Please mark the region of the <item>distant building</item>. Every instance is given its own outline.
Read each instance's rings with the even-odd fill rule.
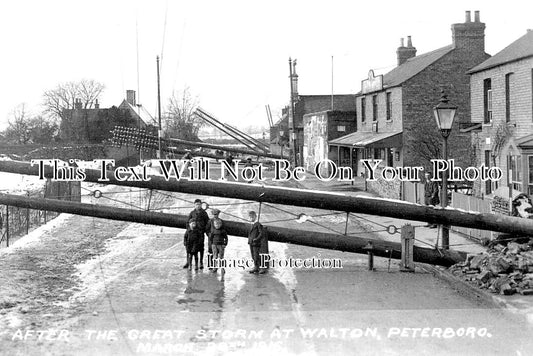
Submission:
[[[110,108],[101,108],[97,99],[95,100],[94,107],[86,108],[80,99],[75,99],[74,108],[63,110],[60,128],[61,133],[60,136],[62,140],[76,143],[99,142],[109,136],[109,132],[113,129],[115,125],[128,126],[133,126],[147,129],[153,129],[149,132],[154,133],[153,127],[154,119],[143,106],[135,103],[135,91],[128,90],[126,99],[122,102],[118,108],[114,106]]]
[[[303,153],[304,161],[302,165],[308,170],[314,170],[315,164],[332,157],[338,155],[338,152],[331,152],[328,146],[328,142],[344,135],[347,133],[356,131],[355,111],[323,111],[304,115]],[[326,176],[327,165],[325,166],[321,173]]]
[[[476,149],[477,165],[483,164],[488,167],[499,167],[504,173],[501,182],[477,182],[474,188],[475,195],[491,195],[498,186],[509,186],[507,172],[511,171],[510,182],[514,189],[532,195],[533,191],[533,31],[528,29],[527,33],[493,56],[475,67],[469,71],[471,88],[471,109],[472,123],[478,124],[471,129],[475,133],[472,137],[473,145]]]
[[[294,130],[296,146],[296,153],[298,157],[298,164],[303,166],[304,134],[304,115],[332,110],[339,111],[355,111],[355,95],[351,94],[341,95],[300,95],[298,92],[298,76],[295,69],[295,61],[294,61],[292,81],[292,86],[293,92],[291,93],[294,106],[294,115],[292,116],[291,104],[282,110],[282,117],[270,130],[270,144],[271,152],[280,154],[280,147],[285,147],[288,154],[289,137],[291,130],[291,117],[294,121]]]
[[[80,98],[75,100],[73,109],[65,109],[62,111],[60,127],[60,138],[65,141],[80,143],[89,141],[88,137],[90,133],[91,127],[97,120],[98,114],[101,110],[99,106],[98,99],[95,100],[94,107],[89,108],[85,108]]]

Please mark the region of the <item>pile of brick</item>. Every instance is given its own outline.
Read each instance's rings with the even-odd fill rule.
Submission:
[[[474,283],[481,288],[504,295],[511,295],[517,293],[524,295],[533,295],[533,238],[527,243],[508,242],[507,246],[497,244],[486,253],[482,253],[477,255],[468,255],[467,260],[450,267],[450,271],[456,276],[460,276],[469,281]]]

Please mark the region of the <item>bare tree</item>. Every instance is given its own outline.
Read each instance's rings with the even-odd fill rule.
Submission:
[[[491,139],[492,144],[491,147],[493,163],[494,166],[497,166],[496,161],[497,158],[500,158],[501,151],[509,139],[512,135],[512,131],[510,127],[505,123],[500,123],[493,132]]]
[[[29,128],[30,132],[31,140],[34,143],[46,144],[56,140],[58,133],[59,129],[57,123],[52,119],[43,117],[42,115],[38,115],[40,116],[33,117],[29,119]]]
[[[418,153],[421,159],[425,161],[424,165],[429,167],[429,162],[433,159],[437,158],[442,157],[442,144],[441,139],[439,135],[432,134],[428,134],[428,130],[424,130],[423,134],[419,134],[417,142],[418,149]]]
[[[26,110],[26,106],[24,103],[17,106],[11,113],[11,117],[8,121],[8,126],[5,132],[5,136],[9,139],[14,141],[20,144],[25,144],[29,142],[31,137],[30,132],[29,118],[28,114]]]
[[[74,81],[59,84],[56,88],[45,91],[43,95],[44,100],[43,104],[45,108],[44,112],[61,121],[61,130],[67,132],[62,136],[68,136],[77,140],[86,139],[88,127],[87,116],[84,117],[84,122],[74,122],[73,111],[76,107],[76,101],[79,100],[83,109],[89,109],[93,108],[97,100],[102,93],[105,87],[102,83],[97,82],[93,80],[83,79],[75,83]]]
[[[178,138],[197,142],[199,129],[204,125],[204,122],[194,114],[194,112],[198,105],[198,98],[191,95],[189,88],[185,88],[184,90],[178,93],[174,92],[168,103],[167,110],[164,116],[164,132],[166,137]]]
[[[78,84],[78,91],[79,99],[82,101],[84,109],[93,108],[97,100],[100,96],[105,88],[104,84],[92,80],[82,79]]]
[[[93,108],[96,101],[100,96],[105,88],[104,84],[91,80],[83,79],[78,82],[72,82],[74,81],[59,84],[56,88],[45,91],[43,95],[44,101],[45,111],[60,118],[63,118],[64,110],[73,109],[75,108],[75,103],[77,99],[81,100],[84,109],[88,109]]]

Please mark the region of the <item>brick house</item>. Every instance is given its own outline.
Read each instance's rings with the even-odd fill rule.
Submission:
[[[477,153],[477,166],[483,164],[488,167],[499,167],[504,173],[502,179],[498,182],[483,182],[477,181],[474,187],[474,194],[479,196],[491,195],[498,186],[508,186],[510,181],[514,189],[529,194],[533,194],[533,30],[528,30],[526,34],[493,56],[469,71],[471,90],[471,115],[472,123],[478,124],[472,128],[477,129],[472,136],[472,141]],[[509,178],[507,173],[510,169],[512,173]]]
[[[60,138],[65,141],[76,142],[80,143],[88,140],[90,128],[97,120],[100,110],[98,99],[95,99],[94,107],[86,108],[80,99],[75,99],[73,109],[64,109],[62,110],[60,126]]]
[[[341,157],[349,157],[356,175],[364,171],[359,159],[382,159],[382,165],[395,166],[423,166],[429,170],[431,159],[442,158],[442,137],[437,128],[432,108],[439,103],[442,89],[446,92],[450,103],[458,107],[454,124],[449,140],[449,157],[454,158],[458,166],[470,166],[473,158],[470,152],[470,133],[460,131],[460,127],[470,122],[470,77],[467,71],[487,59],[489,55],[485,53],[484,35],[485,24],[480,22],[479,11],[475,12],[474,21],[471,21],[470,11],[467,10],[465,22],[451,25],[452,44],[418,56],[409,36],[405,47],[403,38],[397,52],[397,67],[383,75],[375,75],[373,71],[362,81],[361,90],[356,96],[357,132],[328,142],[334,152],[338,145]],[[380,187],[369,187],[381,194],[397,198],[400,194],[398,186],[383,192]]]

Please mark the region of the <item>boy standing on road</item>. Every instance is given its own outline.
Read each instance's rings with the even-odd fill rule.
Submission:
[[[252,224],[248,234],[248,243],[250,246],[250,250],[252,258],[254,262],[254,268],[248,272],[251,273],[258,273],[263,274],[267,271],[264,269],[260,271],[260,251],[262,243],[263,235],[263,228],[262,224],[257,221],[257,215],[255,211],[248,211],[249,219]]]
[[[226,231],[222,228],[223,224],[222,219],[214,218],[213,221],[213,226],[211,230],[212,245],[214,260],[218,259],[223,260],[224,258],[224,252],[228,242],[228,237]],[[217,268],[213,268],[213,272],[217,272]],[[224,269],[221,270],[224,272]]]
[[[189,227],[186,231],[184,237],[184,245],[186,249],[187,253],[187,266],[190,271],[192,268],[192,259],[194,255],[195,266],[195,270],[198,270],[198,254],[200,251],[200,240],[203,239],[203,234],[197,228],[195,220],[191,219],[189,222]]]
[[[215,219],[219,219],[220,210],[216,209],[212,209],[211,212],[213,216],[208,222],[206,228],[206,233],[208,237],[208,266],[212,266],[213,250],[212,245],[212,241],[213,223]]]

